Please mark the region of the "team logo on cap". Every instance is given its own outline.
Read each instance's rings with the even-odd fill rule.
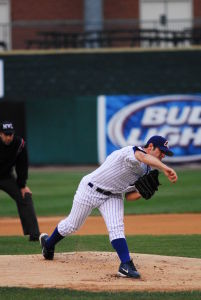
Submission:
[[[3,124],[3,129],[13,129],[13,127],[12,123],[5,123],[7,124]]]
[[[164,146],[168,148],[168,142],[167,140],[164,144]]]

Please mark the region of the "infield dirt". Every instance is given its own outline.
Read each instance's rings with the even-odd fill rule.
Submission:
[[[201,234],[201,214],[160,214],[158,215],[128,215],[124,217],[125,227],[125,231],[126,235],[147,234],[159,235],[172,234]],[[98,216],[92,216],[87,218],[87,219],[83,226],[76,234],[81,235],[92,235],[107,234],[107,230],[103,218]],[[0,236],[3,235],[5,236],[10,235],[22,235],[22,230],[19,218],[0,218]],[[52,232],[60,220],[64,219],[64,216],[60,216],[56,217],[39,217],[38,220],[41,232],[46,232],[49,234]]]

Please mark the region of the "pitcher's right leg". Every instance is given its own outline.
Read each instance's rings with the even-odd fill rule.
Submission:
[[[58,227],[58,231],[62,236],[66,236],[76,231],[82,226],[86,219],[90,214],[93,208],[93,207],[80,203],[74,200],[72,208],[70,213],[68,217],[59,222]]]
[[[45,233],[41,234],[39,240],[40,238],[40,242],[42,249],[42,253],[45,259],[52,260],[54,257],[54,253],[55,245],[66,236],[67,236],[76,231],[82,226],[86,219],[90,214],[93,208],[92,207],[78,202],[74,200],[72,208],[70,213],[68,217],[67,217],[61,221],[59,223],[50,237]]]

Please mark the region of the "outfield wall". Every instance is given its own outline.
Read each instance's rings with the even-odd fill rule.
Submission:
[[[87,164],[85,163],[93,164],[97,162],[96,130],[96,97],[67,97],[64,99],[45,99],[41,101],[29,101],[26,103],[27,129],[27,138],[29,145],[29,153],[32,163],[37,164],[70,164]]]
[[[23,134],[27,140],[31,164],[93,164],[98,162],[97,153],[97,127],[96,102],[97,96],[105,94],[109,95],[178,94],[200,93],[201,65],[201,49],[188,50],[136,51],[129,50],[108,52],[104,51],[69,52],[35,53],[30,52],[1,54],[0,58],[4,64],[4,93],[0,103],[0,119],[5,118],[5,110],[7,114],[6,118],[15,116],[15,122],[24,124],[23,128],[19,127],[19,134]]]

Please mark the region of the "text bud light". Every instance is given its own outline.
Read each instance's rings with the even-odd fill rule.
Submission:
[[[106,149],[105,154],[106,156],[116,149],[129,145],[143,146],[150,137],[154,135],[161,135],[167,139],[171,148],[175,155],[172,157],[168,157],[167,160],[173,162],[189,162],[201,160],[201,95],[167,95],[163,96],[150,97],[144,96],[105,96],[104,102],[105,108],[105,145]]]

